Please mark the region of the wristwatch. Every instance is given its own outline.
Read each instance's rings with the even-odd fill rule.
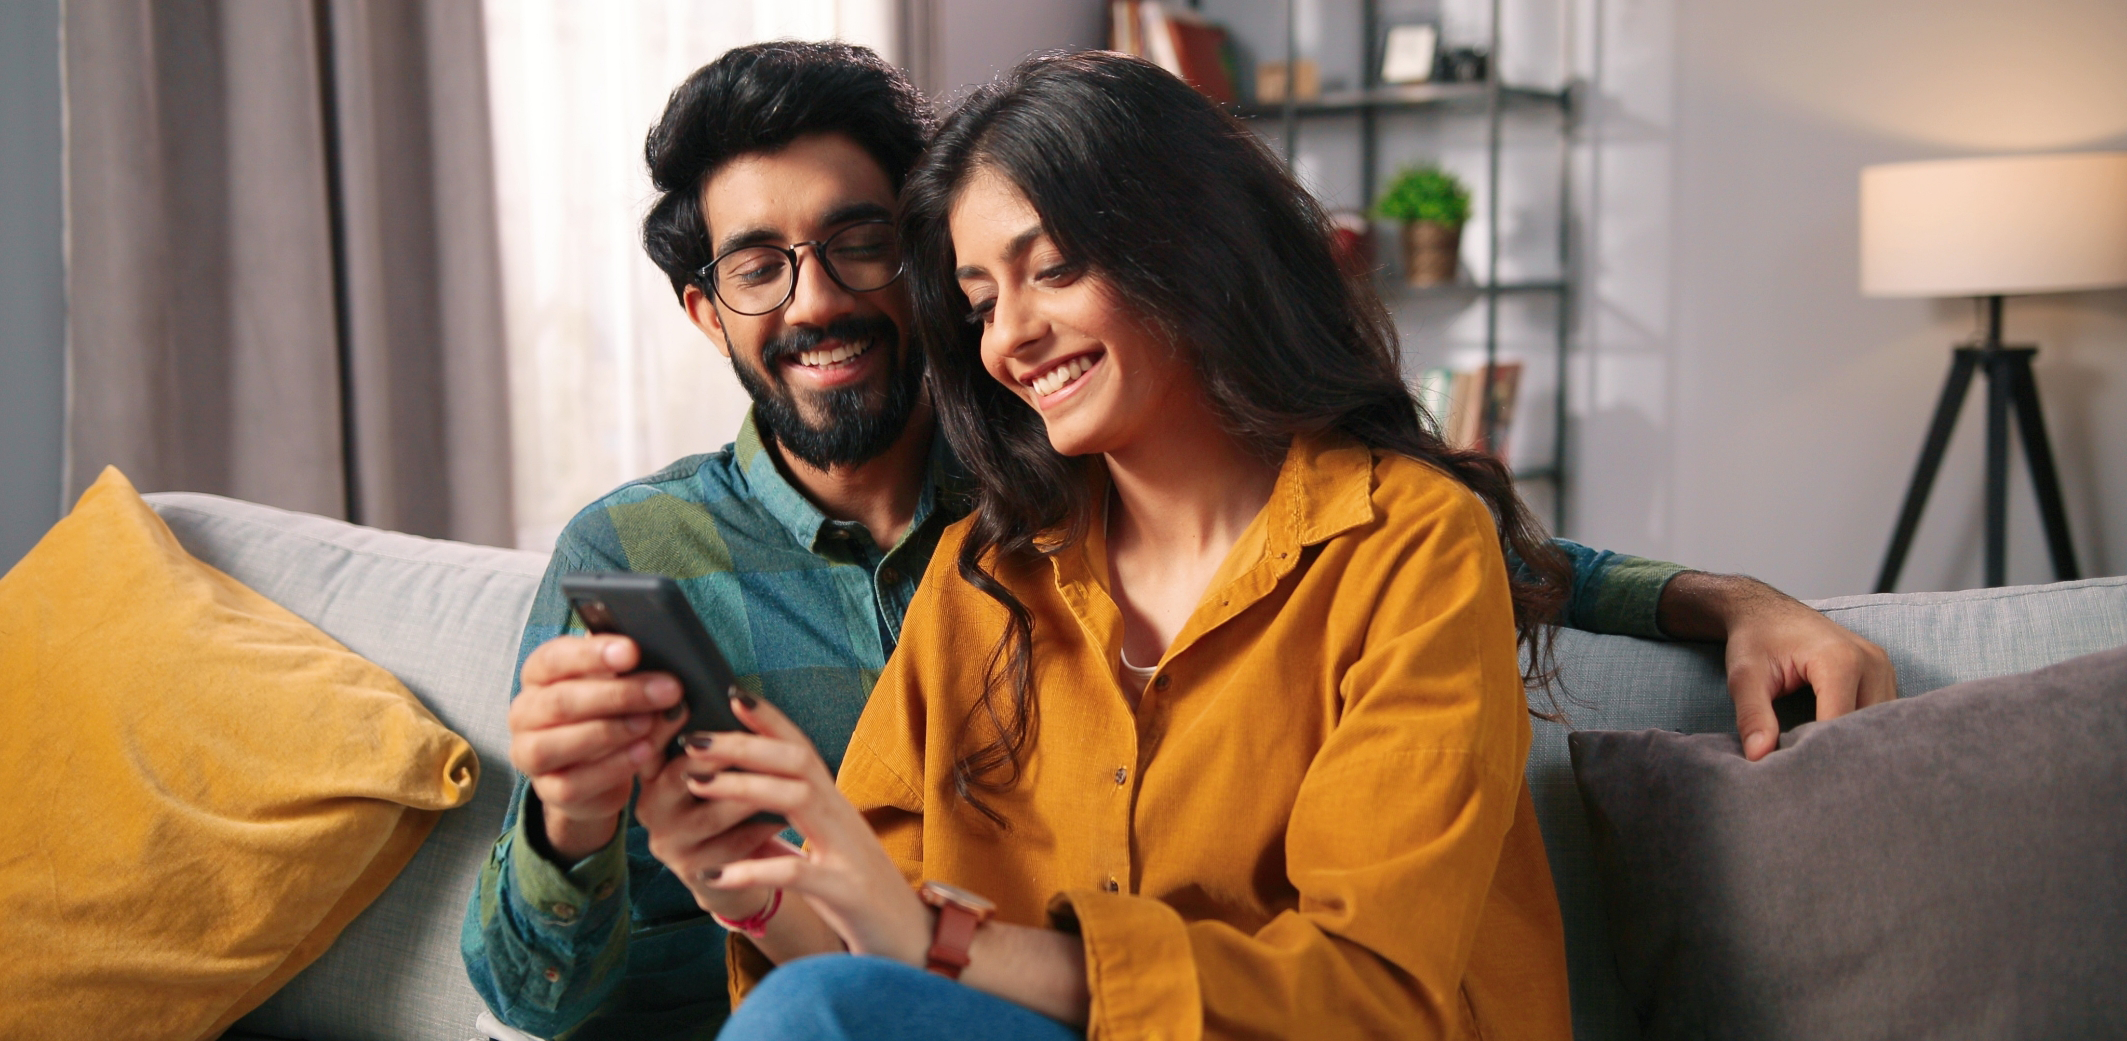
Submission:
[[[995,906],[991,901],[964,889],[928,879],[917,887],[919,897],[938,912],[932,945],[927,954],[926,969],[956,981],[969,962],[969,949],[978,927],[995,913]]]

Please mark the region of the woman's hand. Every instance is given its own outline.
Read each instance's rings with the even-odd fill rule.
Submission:
[[[636,818],[649,832],[649,851],[687,887],[701,908],[731,920],[747,918],[765,908],[772,897],[771,890],[751,891],[712,887],[706,883],[726,865],[740,861],[787,854],[789,846],[774,839],[782,826],[772,823],[747,824],[755,809],[744,804],[702,801],[688,791],[688,774],[710,774],[684,756],[673,758],[644,783],[636,803]],[[688,739],[697,741],[706,735],[692,734]]]
[[[775,707],[756,698],[733,699],[734,711],[755,733],[716,733],[703,747],[690,743],[685,761],[685,791],[719,810],[722,819],[741,820],[760,809],[780,813],[808,840],[801,856],[778,856],[755,843],[745,859],[720,861],[711,877],[687,881],[702,900],[703,890],[747,894],[739,913],[748,915],[765,904],[766,894],[778,888],[802,899],[852,952],[890,958],[919,967],[925,964],[933,929],[933,911],[923,904],[885,851],[867,821],[837,789],[822,760],[804,733]],[[741,839],[710,854],[711,860],[744,844]]]

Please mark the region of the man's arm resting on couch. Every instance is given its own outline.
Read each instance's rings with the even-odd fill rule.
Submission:
[[[1828,719],[1897,697],[1895,671],[1883,650],[1767,584],[1747,577],[1693,571],[1676,564],[1594,549],[1562,538],[1553,543],[1574,565],[1573,588],[1558,624],[1603,634],[1725,643],[1725,667],[1746,757],[1757,761],[1775,747],[1779,733],[1771,701],[1808,684],[1817,694],[1817,718]]]
[[[1829,719],[1898,697],[1895,669],[1884,650],[1767,584],[1745,576],[1686,571],[1672,578],[1660,599],[1659,620],[1663,631],[1675,639],[1725,642],[1725,667],[1746,759],[1759,760],[1776,746],[1779,732],[1771,701],[1807,685],[1816,693],[1816,718]]]

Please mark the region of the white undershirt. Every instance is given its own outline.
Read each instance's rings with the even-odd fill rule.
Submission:
[[[1150,681],[1157,670],[1157,665],[1149,667],[1140,667],[1133,664],[1128,660],[1126,652],[1119,649],[1118,658],[1121,669],[1134,680],[1140,688]]]

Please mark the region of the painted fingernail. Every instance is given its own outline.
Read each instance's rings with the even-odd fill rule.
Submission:
[[[755,697],[741,690],[733,690],[732,699],[749,710],[757,707],[758,701]]]
[[[719,880],[723,872],[721,868],[709,868],[701,872],[701,876],[704,880],[711,881]]]
[[[708,732],[694,732],[687,735],[684,740],[687,747],[694,750],[705,751],[711,747],[713,740],[713,735]]]

